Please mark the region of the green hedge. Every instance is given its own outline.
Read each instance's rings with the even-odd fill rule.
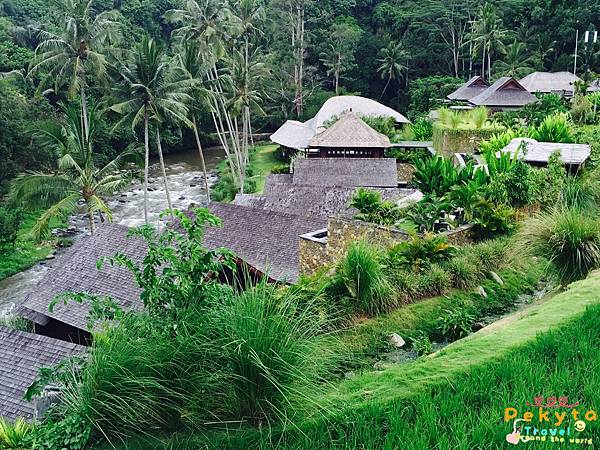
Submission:
[[[479,129],[459,127],[460,128],[449,128],[439,123],[435,123],[433,129],[433,146],[436,152],[449,156],[455,153],[474,153],[480,141],[489,139],[493,135],[504,130],[500,127],[488,127]]]

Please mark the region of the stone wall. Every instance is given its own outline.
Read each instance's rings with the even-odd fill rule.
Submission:
[[[381,226],[371,223],[337,217],[331,217],[328,221],[327,237],[315,238],[308,235],[301,236],[300,245],[300,274],[312,275],[324,267],[335,263],[345,256],[346,252],[353,242],[363,240],[371,244],[387,248],[400,242],[409,240],[410,236],[406,231]],[[442,234],[446,236],[450,244],[461,245],[471,242],[472,225],[466,225]]]

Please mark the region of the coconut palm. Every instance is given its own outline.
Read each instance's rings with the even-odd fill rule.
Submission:
[[[96,160],[93,150],[96,130],[101,118],[98,108],[94,105],[86,109],[87,113],[88,132],[83,127],[82,110],[77,104],[64,108],[64,124],[60,126],[49,124],[35,131],[43,144],[54,146],[59,154],[57,170],[51,173],[33,172],[19,175],[13,182],[9,196],[10,200],[17,204],[32,208],[47,208],[38,220],[32,231],[38,239],[47,236],[50,220],[55,217],[64,217],[76,210],[81,200],[85,204],[90,230],[94,234],[94,215],[99,212],[112,221],[112,212],[102,197],[106,195],[111,195],[128,184],[129,178],[120,173],[119,169],[135,152],[131,150],[125,151],[111,161],[100,166]]]
[[[145,164],[144,171],[144,220],[148,224],[148,188],[149,166],[149,126],[151,122],[156,126],[156,140],[160,164],[166,192],[168,208],[172,210],[171,202],[163,156],[160,134],[160,127],[169,121],[192,126],[187,117],[189,112],[187,104],[191,103],[192,99],[187,92],[194,84],[189,80],[176,80],[174,71],[170,69],[170,65],[163,52],[152,38],[145,36],[133,52],[132,60],[120,67],[120,81],[115,88],[116,97],[125,100],[111,106],[112,110],[122,115],[122,119],[115,125],[115,129],[125,123],[130,123],[134,130],[142,123],[144,131]]]
[[[502,21],[498,16],[495,7],[489,3],[485,3],[480,9],[477,18],[473,23],[473,27],[470,34],[473,52],[482,54],[482,76],[491,78],[492,57],[496,54],[503,53],[504,49],[503,41],[506,37],[508,33],[504,30]]]
[[[403,72],[407,70],[407,66],[402,61],[408,60],[408,52],[403,47],[401,43],[394,42],[390,42],[388,46],[381,49],[380,53],[380,57],[377,61],[381,64],[377,69],[382,78],[387,80],[386,84],[381,94],[380,98],[383,98],[384,94],[392,80],[397,80],[401,78]]]
[[[495,69],[500,72],[504,76],[509,76],[515,78],[520,78],[532,70],[533,58],[527,54],[525,44],[515,41],[506,47],[506,54],[504,60],[498,60],[494,65]]]
[[[88,134],[86,88],[88,74],[93,73],[98,79],[104,79],[106,74],[106,58],[102,51],[103,46],[118,39],[118,23],[115,19],[116,13],[112,11],[108,11],[92,16],[92,0],[61,0],[60,13],[63,21],[58,32],[39,30],[38,35],[40,42],[36,48],[30,71],[31,75],[42,73],[46,75],[39,86],[40,90],[46,87],[48,83],[53,82],[56,93],[62,86],[67,85],[67,96],[70,100],[80,93],[83,111],[82,116],[86,132]]]
[[[202,105],[206,109],[211,109],[208,103],[208,91],[203,87],[203,83],[206,78],[206,74],[209,69],[206,64],[203,64],[203,60],[199,46],[195,41],[186,41],[176,57],[178,61],[178,70],[180,70],[183,78],[198,82],[193,97],[196,101],[189,105],[192,126],[201,162],[205,183],[205,187],[207,195],[208,201],[210,201],[210,189],[208,181],[208,175],[206,167],[204,155],[198,131],[197,120],[198,106]]]

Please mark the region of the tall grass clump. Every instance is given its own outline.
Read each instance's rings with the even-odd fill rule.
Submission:
[[[600,223],[594,218],[577,208],[556,208],[548,212],[541,213],[526,222],[518,237],[519,241],[518,251],[545,258],[549,261],[549,269],[556,274],[563,286],[586,277],[590,271],[600,266]]]
[[[14,423],[10,423],[4,418],[0,417],[0,448],[5,449],[23,449],[28,447],[28,439],[32,433],[33,427],[22,418],[15,420]]]
[[[233,403],[232,417],[247,418],[256,424],[266,421],[290,419],[293,413],[305,408],[315,410],[316,406],[309,400],[317,397],[316,392],[332,365],[332,353],[323,340],[330,319],[323,315],[309,302],[300,302],[290,290],[281,290],[277,287],[262,282],[255,287],[240,293],[214,315],[213,326],[223,329],[221,338],[214,341],[214,351],[221,351],[231,377]]]
[[[387,311],[395,306],[396,302],[393,296],[391,287],[385,276],[384,267],[381,262],[382,256],[377,248],[359,240],[351,245],[345,257],[340,263],[337,269],[334,284],[342,289],[350,300],[352,309],[356,312],[374,315]]]
[[[537,128],[533,128],[530,132],[530,137],[540,142],[567,143],[574,142],[574,133],[572,125],[566,113],[557,113],[556,114],[547,116]]]
[[[488,119],[488,112],[487,107],[481,106],[476,108],[469,111],[468,114],[468,121],[474,128],[479,129],[483,128],[486,123]]]

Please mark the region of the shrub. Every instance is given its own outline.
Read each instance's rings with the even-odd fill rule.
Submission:
[[[560,192],[560,203],[563,207],[570,208],[578,208],[584,211],[590,212],[597,208],[598,184],[594,173],[590,177],[580,178],[573,176],[567,176]]]
[[[462,179],[458,170],[450,159],[439,156],[423,160],[415,161],[415,172],[413,176],[413,184],[425,194],[430,194],[443,195],[450,191],[452,187],[458,184]]]
[[[467,289],[473,287],[479,278],[481,269],[477,266],[477,262],[470,259],[464,256],[460,256],[454,258],[448,262],[445,266],[450,275],[453,287],[461,289]]]
[[[502,204],[497,205],[487,200],[482,200],[475,206],[473,214],[474,218],[473,222],[475,226],[475,231],[482,237],[491,237],[499,235],[508,234],[515,230],[517,213],[512,207]]]
[[[450,274],[437,264],[432,264],[427,272],[423,273],[419,279],[419,284],[418,288],[421,295],[424,296],[432,296],[441,295],[445,293],[451,285],[451,278]]]
[[[594,106],[587,96],[581,95],[577,95],[572,99],[571,110],[571,116],[576,123],[581,124],[586,124],[595,123],[596,115],[594,111]]]
[[[400,217],[400,209],[392,201],[381,201],[381,193],[363,188],[358,188],[348,206],[355,208],[360,212],[355,217],[356,219],[378,224],[391,226],[395,224]]]
[[[411,130],[414,136],[414,139],[418,141],[428,141],[432,139],[433,133],[433,126],[431,122],[425,118],[420,118],[415,120],[411,126]]]
[[[461,246],[459,256],[463,256],[472,261],[477,267],[480,273],[498,270],[506,265],[508,250],[511,244],[508,238],[497,238],[462,247]]]
[[[415,299],[420,294],[419,289],[419,276],[412,271],[402,269],[392,268],[389,278],[394,290],[402,303],[407,303]]]
[[[482,106],[476,108],[469,111],[467,115],[467,120],[474,128],[479,129],[483,128],[487,121],[489,113],[486,107]]]
[[[391,288],[384,274],[384,268],[381,262],[381,255],[378,249],[363,242],[359,241],[351,245],[345,257],[339,265],[336,274],[337,281],[345,287],[346,293],[351,300],[354,311],[374,315],[390,310],[396,304],[391,295]]]
[[[17,239],[19,231],[23,221],[23,212],[19,209],[0,206],[0,248],[14,245]]]
[[[456,340],[466,336],[472,332],[472,325],[476,319],[470,310],[464,306],[453,309],[448,309],[443,311],[442,316],[439,320],[438,325],[438,332],[443,336],[450,341]]]
[[[26,422],[24,418],[19,418],[12,424],[0,416],[0,448],[5,449],[23,449],[27,447],[30,435],[32,433],[33,427]]]
[[[524,133],[510,129],[502,133],[497,134],[493,134],[491,138],[483,141],[479,143],[479,149],[481,153],[488,154],[495,154],[499,151],[506,147],[514,138],[524,137]]]
[[[410,339],[413,350],[420,356],[427,355],[433,352],[433,347],[428,335],[424,333],[418,333],[416,336]]]
[[[329,368],[330,356],[325,347],[317,343],[327,325],[327,319],[316,313],[310,302],[302,303],[287,289],[280,293],[276,287],[263,282],[257,286],[239,294],[215,314],[214,327],[223,327],[222,338],[216,341],[214,351],[221,349],[228,368],[231,372],[231,380],[234,392],[235,417],[252,419],[257,423],[275,418],[282,419],[283,412],[292,413],[298,405],[299,398],[307,403]]]
[[[281,164],[275,166],[271,168],[271,173],[274,174],[289,174],[290,172],[290,165],[288,164]]]
[[[32,434],[33,443],[31,447],[32,450],[53,450],[57,449],[66,450],[76,450],[83,449],[86,445],[90,438],[91,428],[88,422],[83,418],[77,415],[71,414],[66,417],[61,419],[52,419],[48,420],[36,428]]]
[[[452,204],[445,197],[439,198],[432,196],[427,196],[424,199],[410,207],[406,213],[406,218],[413,222],[421,232],[429,232],[433,231],[437,224],[444,219],[447,213],[451,212],[452,208]]]
[[[546,258],[549,262],[549,267],[558,277],[563,286],[577,280],[585,278],[589,272],[600,265],[600,223],[593,217],[578,209],[571,208],[567,209],[555,208],[548,212],[542,213],[527,221],[519,237],[519,251]]]
[[[566,113],[557,113],[546,117],[537,128],[532,128],[530,132],[530,137],[540,142],[569,143],[574,142],[574,134],[572,125]]]
[[[456,248],[448,243],[446,237],[441,235],[435,235],[431,233],[426,233],[423,237],[413,236],[407,241],[395,245],[388,249],[387,256],[387,266],[395,268],[406,269],[417,271],[424,271],[428,269],[432,263],[440,263],[450,258],[455,253]]]

